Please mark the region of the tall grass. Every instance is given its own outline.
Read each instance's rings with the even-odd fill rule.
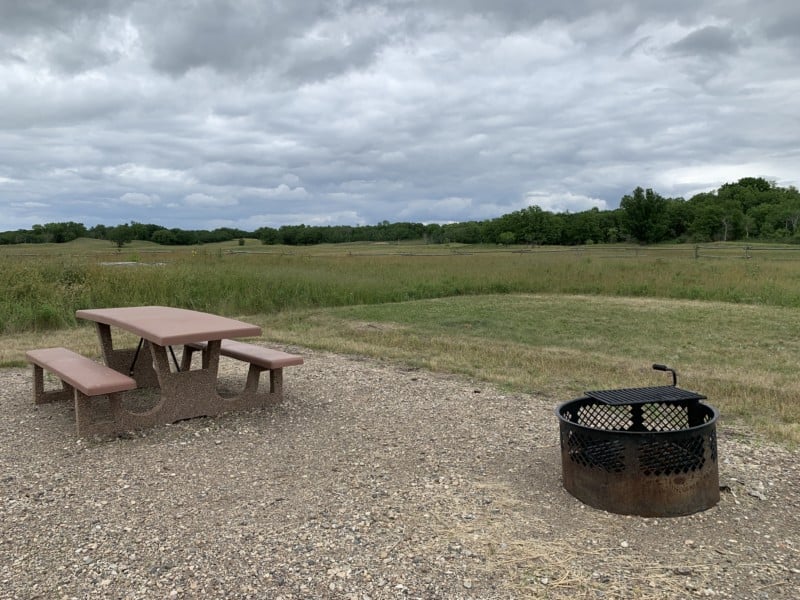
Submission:
[[[700,260],[668,251],[605,257],[602,249],[577,252],[476,253],[425,256],[315,253],[290,254],[226,254],[220,251],[160,254],[146,257],[153,262],[133,266],[103,264],[108,256],[63,257],[47,255],[29,257],[0,255],[0,286],[6,291],[0,300],[0,332],[37,331],[74,325],[76,308],[155,304],[185,307],[231,315],[250,315],[300,308],[327,307],[381,303],[464,295],[508,293],[550,293],[686,299],[793,307],[800,307],[800,262],[758,256],[752,259]]]
[[[97,351],[95,336],[89,327],[74,330],[78,308],[153,304],[177,306],[236,316],[263,325],[266,340],[390,358],[436,370],[459,373],[564,400],[587,389],[653,384],[650,362],[664,362],[679,368],[684,386],[705,392],[727,417],[735,416],[774,439],[800,443],[797,370],[800,295],[800,264],[789,251],[783,255],[755,252],[746,260],[737,249],[718,248],[715,255],[695,258],[691,249],[662,248],[626,249],[604,247],[516,252],[481,249],[400,254],[387,252],[385,247],[315,248],[301,251],[256,247],[260,253],[236,254],[218,250],[148,253],[131,251],[66,256],[45,252],[35,256],[0,254],[0,332],[4,337],[0,364],[23,365],[25,348],[62,343],[90,354]],[[136,260],[136,266],[105,263]]]

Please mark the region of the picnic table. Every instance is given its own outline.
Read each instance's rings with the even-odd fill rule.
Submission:
[[[65,348],[50,348],[27,351],[26,356],[33,367],[33,398],[36,405],[74,397],[77,435],[116,433],[159,425],[202,416],[213,416],[230,411],[256,408],[283,398],[282,368],[304,364],[301,356],[230,338],[261,336],[261,327],[230,318],[198,311],[164,306],[141,306],[77,310],[76,317],[94,322],[99,339],[104,365]],[[221,355],[249,363],[249,369],[242,391],[223,398],[218,391],[218,374]],[[156,388],[158,397],[153,406],[137,411],[123,403],[123,395],[144,388]],[[139,339],[135,347],[115,348],[114,335],[118,330],[129,332]],[[45,389],[44,370],[61,380],[62,390]],[[94,408],[93,399],[106,396],[108,402],[105,416]],[[269,371],[269,390],[259,389],[260,374]],[[179,362],[174,349],[182,345],[182,358]],[[193,352],[201,352],[201,361],[192,361]]]
[[[134,379],[139,388],[156,387],[160,388],[160,401],[147,412],[118,411],[116,429],[136,429],[201,416],[213,416],[229,410],[249,408],[235,398],[225,399],[217,393],[217,381],[222,339],[261,336],[261,327],[230,318],[198,311],[164,306],[141,306],[77,310],[76,317],[95,322],[104,362],[109,367]],[[205,342],[200,368],[192,369],[190,364],[178,365],[173,346]],[[137,348],[114,348],[112,327],[127,331],[140,338]],[[175,369],[170,363],[172,357]]]

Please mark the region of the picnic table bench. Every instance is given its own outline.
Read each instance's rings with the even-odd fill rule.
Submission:
[[[63,347],[55,347],[26,351],[26,359],[33,365],[33,400],[36,405],[74,397],[77,435],[81,436],[97,433],[107,433],[114,430],[114,421],[95,421],[90,398],[103,395],[108,398],[112,415],[118,412],[120,407],[120,392],[136,389],[137,382],[132,378]],[[44,375],[45,370],[56,376],[62,383],[62,390],[45,390]]]
[[[302,365],[304,361],[302,356],[288,353],[278,350],[229,339],[221,340],[220,355],[239,360],[249,364],[248,374],[242,394],[251,397],[258,396],[266,400],[282,400],[283,394],[283,368],[291,366]],[[207,352],[208,344],[205,342],[189,343],[184,346],[181,369],[188,369],[191,363],[192,355],[195,351]],[[260,375],[266,369],[270,374],[270,385],[269,392],[258,392]]]
[[[34,399],[36,403],[50,402],[74,395],[78,435],[117,433],[204,416],[215,416],[226,412],[258,408],[283,397],[282,369],[287,366],[303,364],[302,357],[253,345],[236,342],[230,338],[260,336],[262,328],[238,320],[193,310],[160,306],[79,309],[75,316],[95,322],[104,366],[64,348],[51,348],[27,351],[27,358],[34,366]],[[219,358],[224,355],[250,362],[250,368],[243,391],[231,397],[220,395],[217,389]],[[118,348],[112,338],[112,327],[131,333],[139,338],[138,346]],[[131,397],[124,393],[134,389],[145,391],[150,388],[158,396],[153,405],[143,409],[138,394]],[[60,378],[62,389],[49,391],[44,390],[44,369]],[[263,392],[258,390],[260,372],[270,370],[270,390]],[[202,350],[202,363],[193,369],[191,355],[194,350]],[[183,364],[179,366],[174,350],[175,346],[184,346]],[[107,395],[109,403],[104,407],[91,399]]]

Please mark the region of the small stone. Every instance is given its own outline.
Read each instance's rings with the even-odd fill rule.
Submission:
[[[627,548],[629,547],[629,543],[626,541],[622,541],[620,545],[623,548]]]
[[[472,586],[472,582],[469,580],[467,579],[463,581],[463,585],[466,589],[470,589]]]

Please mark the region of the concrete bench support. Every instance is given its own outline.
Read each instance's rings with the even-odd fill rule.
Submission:
[[[59,347],[26,351],[26,359],[32,364],[33,374],[33,400],[36,405],[74,397],[77,435],[81,436],[112,433],[118,431],[118,425],[114,416],[122,412],[120,392],[136,389],[137,385],[134,379],[65,348]],[[95,421],[91,398],[98,396],[107,396],[110,405],[112,420]],[[61,390],[46,391],[44,387],[44,374],[45,370],[60,378],[62,385]]]
[[[303,356],[296,355],[260,346],[232,340],[222,340],[220,355],[250,363],[245,385],[240,397],[245,398],[282,401],[283,397],[283,367],[303,365]],[[185,345],[181,369],[186,369],[191,363],[192,353],[196,351],[203,351],[205,357],[206,343],[195,343]],[[260,375],[264,371],[270,371],[270,385],[269,392],[259,392]]]

